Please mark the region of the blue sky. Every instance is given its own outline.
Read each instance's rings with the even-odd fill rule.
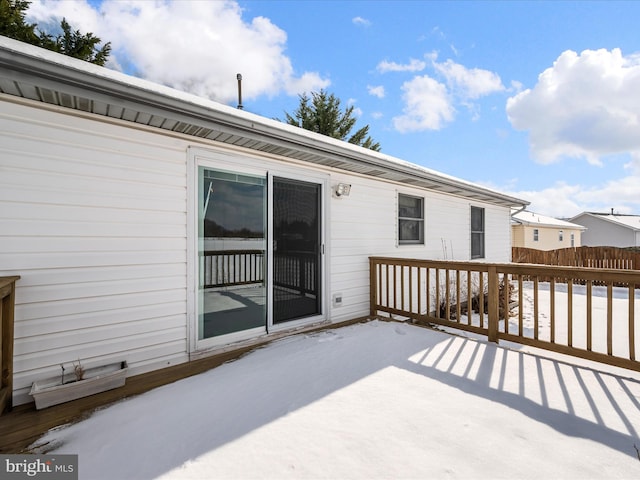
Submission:
[[[236,73],[242,73],[244,109],[271,118],[283,118],[298,107],[298,94],[325,89],[356,109],[359,126],[369,124],[371,136],[381,144],[384,153],[530,200],[530,210],[548,216],[571,217],[585,210],[640,214],[640,36],[638,32],[640,2],[480,1],[201,1],[32,1],[28,19],[43,25],[57,23],[63,15],[77,29],[91,32],[114,45],[109,67],[235,106],[237,102]]]

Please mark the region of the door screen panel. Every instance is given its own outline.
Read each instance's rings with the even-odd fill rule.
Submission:
[[[320,185],[311,183],[275,177],[273,183],[273,324],[321,314],[321,238]]]

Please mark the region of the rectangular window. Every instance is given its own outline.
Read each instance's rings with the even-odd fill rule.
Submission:
[[[398,232],[399,244],[424,244],[424,198],[416,197],[400,194],[398,196]]]
[[[471,207],[471,258],[473,259],[485,257],[485,227],[484,208],[475,207]]]
[[[574,233],[571,233],[570,235],[570,239],[571,247],[574,247],[575,245],[575,238]]]
[[[558,238],[561,243],[563,240],[564,235],[563,234],[563,230],[559,230],[559,236]]]
[[[537,229],[533,229],[533,241],[535,242],[539,241],[539,230]]]

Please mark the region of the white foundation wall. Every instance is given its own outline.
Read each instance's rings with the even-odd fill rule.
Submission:
[[[330,230],[331,254],[330,262],[331,290],[329,299],[332,322],[369,315],[369,256],[382,256],[442,260],[470,261],[471,238],[470,225],[471,206],[485,208],[485,258],[476,261],[499,262],[509,262],[511,258],[510,213],[509,208],[478,202],[473,202],[463,198],[426,191],[355,176],[333,175],[331,184],[344,183],[352,185],[349,197],[332,197]],[[397,207],[398,193],[424,198],[425,218],[425,245],[399,245],[397,235],[398,228]],[[343,300],[339,306],[333,301],[336,296]]]
[[[186,285],[186,142],[108,123],[4,101],[0,113],[0,276],[20,275],[16,292],[14,362],[14,405],[33,400],[28,394],[32,381],[60,374],[62,364],[69,370],[79,359],[85,367],[126,360],[133,374],[187,360]]]

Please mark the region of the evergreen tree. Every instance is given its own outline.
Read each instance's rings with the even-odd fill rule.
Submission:
[[[73,30],[64,17],[61,22],[61,26],[63,33],[53,39],[48,35],[41,35],[44,47],[69,56],[102,66],[104,65],[110,53],[111,49],[110,43],[105,44],[101,49],[97,46],[102,40],[91,33],[82,34],[79,30]]]
[[[380,151],[380,144],[376,142],[368,135],[369,129],[368,125],[357,130],[354,134],[350,134],[355,125],[357,119],[353,117],[354,106],[350,106],[343,112],[340,107],[340,100],[333,94],[328,94],[324,89],[319,92],[312,92],[311,98],[306,94],[301,95],[298,109],[291,115],[285,111],[286,123],[351,143],[376,151]]]
[[[12,38],[102,66],[105,64],[111,51],[111,46],[108,42],[99,49],[98,45],[102,42],[100,38],[96,37],[91,33],[82,34],[79,30],[73,30],[64,17],[60,25],[62,33],[54,37],[44,32],[40,32],[36,24],[29,24],[25,22],[25,13],[31,3],[27,0],[0,0],[0,34]]]
[[[36,45],[40,45],[40,38],[36,30],[36,24],[29,24],[25,22],[25,11],[29,8],[30,2],[26,0],[0,0],[0,35],[6,36],[17,40]]]

